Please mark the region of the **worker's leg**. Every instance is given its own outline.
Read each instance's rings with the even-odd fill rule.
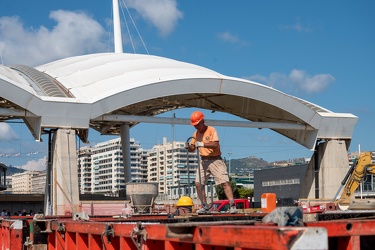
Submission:
[[[208,165],[206,161],[201,161],[200,164],[199,168],[197,171],[196,175],[195,184],[198,196],[199,197],[201,201],[203,206],[207,206],[207,201],[205,191],[205,185],[210,175],[210,171],[208,171]],[[200,173],[198,172],[199,170],[200,172]],[[199,178],[200,176],[200,180]]]
[[[222,183],[222,186],[226,195],[227,199],[229,200],[230,206],[229,212],[232,214],[238,213],[235,205],[234,200],[233,192],[231,186],[229,182],[224,182],[226,183]]]
[[[226,182],[221,184],[224,190],[224,192],[228,200],[231,202],[234,200],[233,193],[232,189],[229,182]]]
[[[223,188],[227,198],[230,202],[232,205],[234,199],[232,189],[229,182],[229,178],[226,165],[224,161],[220,159],[217,160],[213,161],[212,161],[209,167],[210,172],[211,172],[214,177],[215,181],[215,184],[218,185],[220,184]]]
[[[232,189],[229,182],[229,176],[227,170],[226,164],[223,160],[219,159],[220,160],[216,160],[210,165],[209,169],[213,175],[215,180],[215,182],[218,186],[220,184],[223,188],[226,196],[230,203],[230,213],[237,213],[236,208],[234,202],[234,198]]]

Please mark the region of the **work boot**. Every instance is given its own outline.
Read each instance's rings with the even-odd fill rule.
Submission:
[[[201,208],[196,211],[198,215],[199,214],[206,214],[210,212],[209,208],[205,206],[201,206],[203,207]]]
[[[236,214],[237,212],[237,210],[235,206],[231,206],[229,210],[229,213],[232,214]]]

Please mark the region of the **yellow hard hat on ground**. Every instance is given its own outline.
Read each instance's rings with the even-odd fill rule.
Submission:
[[[183,196],[178,200],[177,205],[177,207],[184,206],[193,206],[193,202],[191,198],[187,196]]]

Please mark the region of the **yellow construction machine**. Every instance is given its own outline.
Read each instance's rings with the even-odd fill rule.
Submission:
[[[342,210],[346,210],[375,209],[375,199],[354,199],[354,194],[357,189],[360,185],[365,179],[368,174],[375,174],[375,166],[373,156],[370,152],[365,152],[360,154],[359,158],[353,164],[343,180],[340,187],[335,196],[332,202]],[[337,200],[337,197],[344,186],[340,199],[339,197]]]

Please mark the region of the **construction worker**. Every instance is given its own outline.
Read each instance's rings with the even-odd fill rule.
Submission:
[[[189,151],[192,152],[198,148],[201,160],[198,169],[201,179],[199,179],[199,174],[197,171],[195,183],[198,195],[202,203],[202,208],[197,211],[197,213],[209,213],[209,206],[208,206],[204,187],[206,184],[211,173],[213,175],[216,185],[221,185],[223,188],[226,196],[230,203],[230,213],[236,213],[236,208],[234,202],[233,192],[229,182],[229,178],[226,165],[221,156],[219,138],[216,129],[211,126],[206,126],[204,120],[204,114],[198,110],[192,113],[190,118],[192,127],[193,125],[196,130],[193,135],[193,138],[187,146]]]
[[[188,213],[192,213],[192,209],[194,205],[193,202],[191,198],[187,196],[183,196],[178,200],[177,205],[176,215],[179,215]]]

